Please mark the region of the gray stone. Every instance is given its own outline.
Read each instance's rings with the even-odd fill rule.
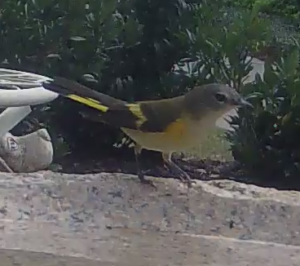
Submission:
[[[135,176],[121,174],[67,175],[45,171],[31,174],[16,174],[4,173],[0,174],[0,259],[3,266],[21,265],[28,266],[88,266],[105,265],[110,266],[181,265],[244,266],[248,265],[293,266],[299,265],[300,257],[300,193],[291,191],[280,191],[241,184],[229,181],[198,182],[193,188],[188,189],[176,180],[170,179],[154,179],[157,189],[140,184]]]
[[[52,162],[53,158],[53,147],[50,136],[48,132],[45,128],[43,128],[22,136],[15,136],[8,132],[0,138],[0,160],[1,171],[12,172],[34,172],[48,168]]]

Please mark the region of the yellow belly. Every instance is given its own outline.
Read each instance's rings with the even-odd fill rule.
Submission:
[[[177,120],[177,121],[171,124],[164,132],[160,133],[155,133],[141,132],[141,131],[124,128],[122,128],[123,132],[126,134],[142,147],[145,149],[163,152],[179,152],[188,150],[193,147],[200,143],[206,135],[209,129],[206,124],[206,126],[201,125],[201,123],[197,123],[194,121],[181,121]]]

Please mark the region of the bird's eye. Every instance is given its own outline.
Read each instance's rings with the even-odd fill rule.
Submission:
[[[217,100],[218,101],[223,103],[226,102],[226,98],[227,99],[225,95],[221,93],[217,93],[216,92],[215,97]]]

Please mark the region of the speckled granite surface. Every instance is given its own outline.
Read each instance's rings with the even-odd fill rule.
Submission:
[[[22,265],[40,266],[123,265],[209,265],[221,266],[234,265],[238,266],[249,265],[299,265],[300,257],[300,192],[281,192],[271,189],[265,189],[227,181],[214,181],[208,182],[198,181],[196,186],[189,190],[177,181],[170,179],[155,179],[157,189],[141,185],[135,176],[118,174],[78,175],[65,175],[49,172],[24,175],[0,174],[0,254],[1,266]]]

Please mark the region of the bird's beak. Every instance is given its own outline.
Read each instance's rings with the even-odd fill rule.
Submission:
[[[244,99],[242,97],[239,103],[240,108],[241,107],[246,107],[254,109],[252,108],[254,108],[252,104]]]

